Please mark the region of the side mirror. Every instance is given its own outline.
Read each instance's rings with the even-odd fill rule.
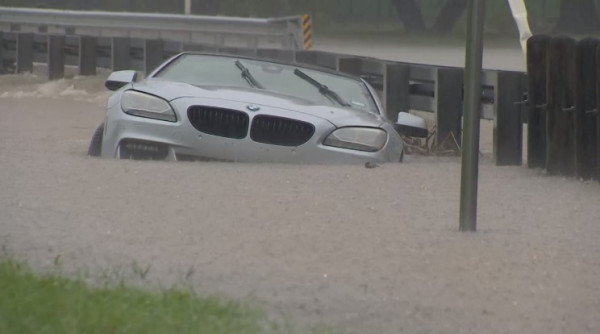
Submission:
[[[423,118],[404,112],[400,112],[396,123],[394,127],[399,133],[410,137],[425,138],[428,136],[428,130],[426,122]]]
[[[137,78],[137,72],[132,70],[124,70],[122,71],[116,71],[110,74],[105,83],[105,87],[110,90],[113,91],[117,90],[130,83],[134,82]]]

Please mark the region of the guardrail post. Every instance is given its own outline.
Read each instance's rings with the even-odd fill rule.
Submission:
[[[81,36],[79,39],[79,74],[84,76],[91,75],[96,75],[97,61],[97,38],[89,36]]]
[[[130,43],[131,43],[129,38],[116,37],[111,39],[111,67],[113,71],[125,70],[130,68],[130,58],[131,60],[130,51]]]
[[[529,168],[546,168],[546,110],[545,106],[547,102],[547,54],[551,37],[546,35],[536,35],[527,40],[528,103],[527,122],[527,132],[528,136],[527,145],[527,164]]]
[[[214,44],[217,48],[221,48],[225,46],[225,40],[224,36],[220,35],[216,35],[214,38]]]
[[[249,38],[248,45],[247,43],[247,48],[252,49],[255,55],[256,54],[257,54],[259,42],[258,37],[254,36],[254,37]]]
[[[356,76],[360,76],[362,73],[362,61],[360,58],[348,57],[339,57],[337,60],[337,70],[341,72]]]
[[[334,70],[338,68],[338,55],[326,52],[316,51],[296,51],[296,62],[300,63],[304,63],[308,64],[322,67],[332,69]]]
[[[596,108],[596,156],[596,165],[595,178],[600,181],[600,85],[597,81],[596,86],[596,95],[597,99]],[[596,71],[597,69],[596,75],[597,79],[600,78],[600,42],[596,50]]]
[[[281,40],[281,46],[286,49],[296,50],[303,49],[302,45],[303,45],[302,21],[300,17],[295,18],[297,19],[287,19],[286,21],[285,38]]]
[[[221,53],[233,55],[245,56],[249,56],[251,57],[256,56],[255,50],[254,49],[235,47],[222,47],[218,49],[218,52]]]
[[[462,69],[452,68],[439,68],[436,70],[435,91],[435,114],[437,130],[436,137],[436,143],[441,150],[445,148],[439,146],[445,143],[448,145],[454,142],[449,137],[453,135],[458,144],[461,144],[462,113],[463,95],[463,85],[464,77]]]
[[[316,51],[295,51],[295,61],[298,63],[308,64],[313,65],[317,65],[317,55]]]
[[[596,178],[597,158],[597,138],[598,134],[596,125],[597,117],[596,76],[597,72],[596,51],[600,41],[593,38],[587,38],[580,41],[577,46],[576,69],[575,96],[575,130],[576,178],[586,179]]]
[[[185,51],[190,51],[209,52],[218,52],[218,48],[216,46],[203,44],[188,43],[184,43],[182,46],[182,50]]]
[[[33,72],[33,45],[34,37],[32,33],[17,33],[16,62],[16,73]]]
[[[271,59],[288,62],[293,62],[294,60],[294,51],[290,50],[274,49],[258,49],[257,52],[257,56],[261,58],[267,59]]]
[[[523,74],[516,72],[510,72],[500,71],[496,73],[494,89],[494,113],[495,119],[494,134],[493,138],[494,142],[494,155],[497,166],[518,166],[522,165],[523,147],[523,123],[521,110],[521,106],[518,102],[522,99],[523,91]]]
[[[162,40],[144,40],[144,71],[145,75],[149,74],[159,65],[164,61],[164,48]]]
[[[550,43],[548,57],[548,64],[547,119],[547,170],[549,174],[556,175],[573,176],[575,171],[574,102],[574,84],[576,45],[575,39],[567,37],[554,37]]]
[[[47,40],[48,46],[48,80],[56,80],[60,79],[64,77],[65,55],[64,49],[65,45],[65,35],[49,35]]]
[[[388,119],[395,123],[399,112],[408,112],[410,108],[410,67],[403,64],[391,64],[387,63],[384,68],[384,76],[383,80],[384,86],[383,93],[386,112]]]

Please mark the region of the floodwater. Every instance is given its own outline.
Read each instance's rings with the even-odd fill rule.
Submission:
[[[74,77],[49,83],[39,74],[0,77],[0,248],[17,259],[29,262],[36,271],[52,270],[55,257],[61,255],[64,271],[99,275],[105,268],[121,268],[127,281],[160,289],[176,284],[192,287],[201,294],[219,294],[263,305],[273,317],[287,319],[301,327],[323,324],[338,333],[540,333],[599,333],[600,327],[600,184],[546,176],[542,171],[518,167],[495,167],[487,153],[481,161],[479,199],[479,233],[458,233],[460,162],[456,157],[412,157],[403,164],[387,164],[371,170],[360,166],[328,166],[257,164],[140,162],[87,158],[87,145],[96,126],[103,120],[107,93],[101,88],[107,72],[88,78]],[[460,62],[460,49],[406,48],[353,44],[348,47],[331,40],[326,49],[380,57],[412,58],[439,63]],[[134,263],[152,268],[143,282],[126,270]],[[498,63],[504,53],[487,57],[507,69],[515,63]],[[490,131],[481,140],[491,142]]]

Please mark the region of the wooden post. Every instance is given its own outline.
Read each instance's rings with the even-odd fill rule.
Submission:
[[[47,40],[48,46],[47,62],[48,74],[48,80],[56,80],[64,78],[65,56],[64,48],[65,44],[65,35],[49,35]]]
[[[388,119],[395,123],[399,112],[408,112],[410,108],[410,68],[408,65],[400,64],[395,64],[387,63],[384,68],[384,77],[383,81],[384,85],[384,100],[386,112]]]
[[[247,48],[253,50],[253,54],[255,55],[258,53],[259,45],[259,41],[258,37],[253,37],[248,39]]]
[[[547,92],[547,54],[551,37],[544,35],[535,35],[528,40],[527,62],[528,82],[528,95],[527,118],[528,135],[527,146],[527,164],[529,168],[546,168],[546,110],[545,106],[547,102],[546,94]]]
[[[148,75],[157,67],[164,61],[164,48],[162,40],[144,40],[144,72],[146,76]]]
[[[130,43],[131,43],[129,38],[116,37],[111,39],[111,67],[113,71],[125,70],[130,68],[131,64],[130,47]]]
[[[522,165],[523,131],[523,125],[521,107],[518,103],[521,99],[523,95],[523,74],[516,72],[498,71],[496,74],[494,106],[495,121],[494,132],[494,155],[497,166],[518,166]]]
[[[81,36],[79,39],[79,74],[83,76],[92,75],[96,75],[97,61],[97,38],[89,36]]]
[[[33,45],[34,37],[32,33],[17,33],[16,62],[16,73],[33,72]]]
[[[439,68],[436,70],[435,91],[435,114],[437,130],[436,138],[435,138],[437,145],[448,144],[453,148],[453,140],[449,138],[452,134],[455,140],[460,144],[461,142],[461,120],[463,105],[463,82],[464,78],[462,69],[452,68]],[[444,147],[437,146],[442,150]]]
[[[599,40],[592,38],[587,38],[580,41],[577,46],[576,69],[575,96],[575,129],[576,177],[584,180],[596,178],[597,158],[597,141],[598,135],[597,122],[597,95],[596,97],[597,75],[596,50],[600,44]]]
[[[547,78],[548,82],[547,99],[547,143],[546,164],[548,173],[552,175],[574,176],[575,168],[574,106],[575,102],[574,98],[576,41],[569,37],[554,37],[550,43],[548,57],[548,71]]]

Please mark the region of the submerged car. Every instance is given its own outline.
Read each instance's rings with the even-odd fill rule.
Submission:
[[[415,129],[413,117],[405,124],[395,124],[386,118],[382,105],[374,89],[363,79],[333,71],[297,64],[288,64],[236,56],[194,53],[182,53],[166,61],[146,78],[137,83],[135,71],[118,71],[111,74],[105,84],[108,89],[116,91],[108,100],[105,122],[94,133],[89,150],[90,155],[123,159],[179,160],[204,160],[254,162],[332,163],[400,162],[403,158],[404,146],[398,128]]]

